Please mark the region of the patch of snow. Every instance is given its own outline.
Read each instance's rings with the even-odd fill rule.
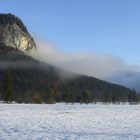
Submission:
[[[83,104],[83,105],[78,104],[70,105],[72,104],[65,105],[67,104],[59,104],[51,105],[43,104],[39,105],[31,104],[0,104],[0,140],[140,140],[140,105],[104,105],[96,104],[98,105],[91,104],[87,105]]]

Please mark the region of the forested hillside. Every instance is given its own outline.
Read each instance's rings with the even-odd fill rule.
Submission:
[[[132,101],[137,102],[138,98],[136,95],[135,91],[129,89],[125,87],[114,84],[109,83],[95,78],[81,75],[76,75],[71,79],[63,80],[59,73],[64,71],[40,61],[34,59],[26,55],[22,52],[9,47],[0,46],[1,49],[0,54],[0,63],[1,67],[0,72],[0,94],[1,100],[13,100],[19,102],[35,102],[39,103],[44,102],[48,103],[63,102],[78,102],[85,103],[101,101],[104,102],[124,102],[132,100]]]

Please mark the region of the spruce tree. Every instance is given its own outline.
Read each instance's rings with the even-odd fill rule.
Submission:
[[[115,104],[117,100],[116,97],[115,93],[114,95],[113,93],[112,100],[111,99],[112,103],[114,103]]]
[[[56,95],[55,90],[52,89],[48,94],[47,101],[48,104],[55,104],[56,102]]]
[[[131,104],[137,104],[138,102],[138,97],[135,90],[133,90],[129,93],[128,98],[128,102]]]
[[[13,84],[12,75],[10,70],[6,70],[4,74],[4,92],[3,90],[4,94],[4,101],[9,102],[11,102],[13,99]]]

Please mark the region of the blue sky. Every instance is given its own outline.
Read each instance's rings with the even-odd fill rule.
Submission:
[[[140,0],[0,0],[0,13],[7,13],[9,12],[21,17],[24,22],[31,33],[36,37],[44,39],[54,43],[59,49],[63,51],[68,52],[94,53],[104,53],[119,57],[129,64],[135,64],[139,65],[140,59],[139,55],[140,51]]]

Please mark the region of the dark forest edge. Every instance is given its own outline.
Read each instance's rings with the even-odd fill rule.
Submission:
[[[52,89],[45,95],[47,95],[45,99],[45,100],[42,98],[40,93],[34,90],[27,93],[26,94],[27,97],[22,100],[23,99],[20,99],[14,100],[14,96],[13,91],[14,93],[14,87],[13,83],[12,74],[10,70],[8,68],[4,73],[3,82],[0,91],[0,97],[1,103],[13,103],[11,102],[19,103],[23,103],[40,104],[44,103],[49,104],[53,104],[62,102],[74,104],[74,103],[78,103],[83,104],[83,103],[87,104],[91,103],[96,104],[96,103],[107,104],[126,104],[128,103],[132,105],[135,104],[139,104],[140,102],[140,97],[136,92],[135,90],[131,90],[131,92],[129,92],[127,99],[123,100],[122,99],[117,97],[115,94],[111,95],[106,92],[102,93],[100,100],[97,100],[93,94],[88,90],[86,90],[82,92],[82,96],[77,99],[74,97],[74,93],[67,90],[67,92],[64,92],[60,100],[60,97],[58,100],[58,94],[56,89]]]
[[[130,102],[131,104],[135,104],[139,103],[140,99],[139,94],[136,93],[135,90],[132,90],[123,86],[118,85],[114,84],[101,80],[95,78],[82,75],[77,75],[73,78],[66,81],[60,78],[59,72],[63,73],[63,71],[46,63],[36,60],[29,56],[28,56],[21,52],[14,49],[6,48],[1,46],[0,59],[1,68],[0,69],[0,100],[9,103],[13,101],[20,103],[44,103],[53,104],[58,102],[75,103],[87,103],[85,104],[92,103],[100,102],[107,103],[113,103]]]

